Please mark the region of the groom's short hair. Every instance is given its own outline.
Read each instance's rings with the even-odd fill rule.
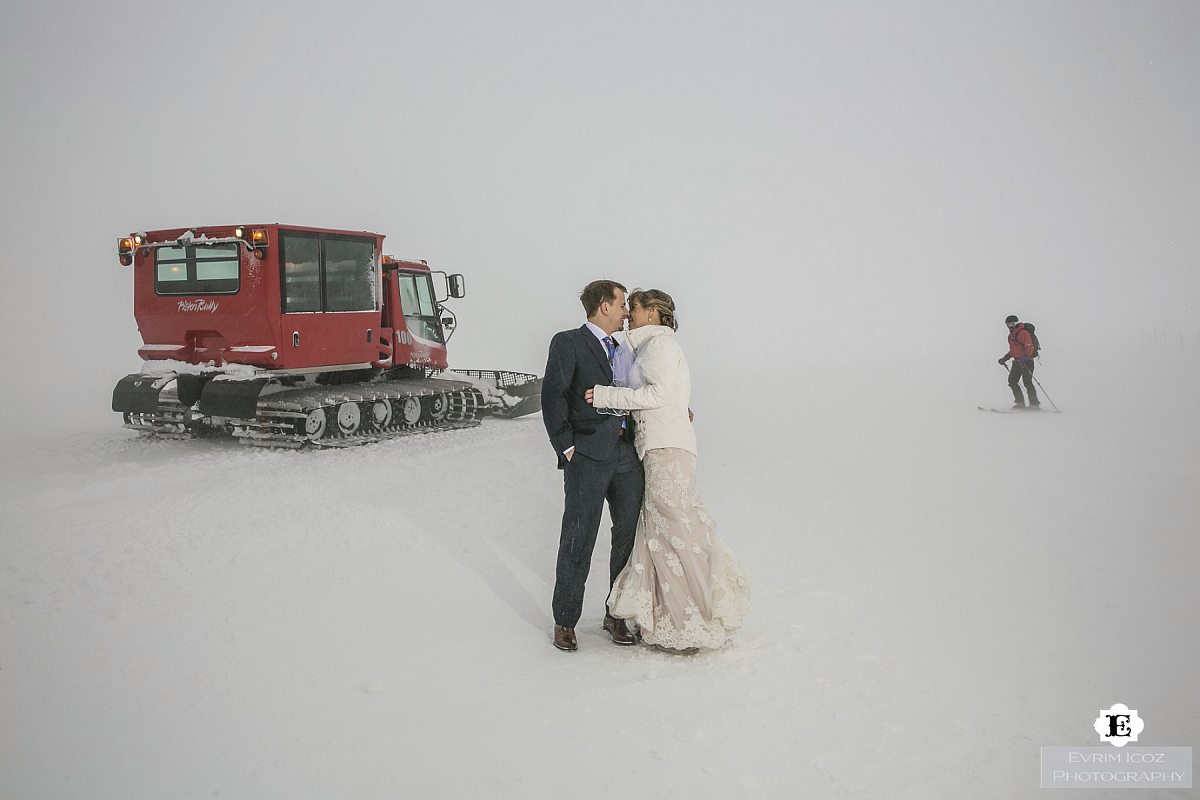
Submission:
[[[588,318],[596,314],[603,302],[613,300],[617,289],[626,292],[626,287],[619,283],[609,280],[598,280],[590,283],[581,291],[580,299]]]

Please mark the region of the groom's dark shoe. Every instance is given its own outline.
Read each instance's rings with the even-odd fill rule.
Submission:
[[[604,629],[609,632],[614,644],[621,645],[631,645],[635,644],[635,638],[628,628],[624,619],[615,618],[610,615],[606,615],[603,624]]]
[[[574,629],[561,626],[555,624],[553,644],[557,648],[564,651],[575,651],[577,648],[577,642]]]

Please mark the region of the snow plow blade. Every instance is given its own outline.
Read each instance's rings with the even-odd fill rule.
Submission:
[[[465,377],[483,393],[486,401],[485,412],[497,417],[514,418],[541,411],[541,396],[542,378],[532,374],[507,371],[493,370],[452,369],[451,372]]]

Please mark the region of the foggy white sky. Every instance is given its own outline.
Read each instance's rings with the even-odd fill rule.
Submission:
[[[1200,191],[1200,3],[1088,2],[759,3],[210,3],[200,8],[148,2],[8,4],[0,31],[5,156],[0,171],[5,288],[1,307],[4,363],[25,366],[63,409],[68,384],[47,368],[52,363],[75,363],[74,391],[99,393],[81,404],[105,414],[111,384],[138,365],[129,273],[115,260],[115,237],[135,230],[184,225],[278,222],[372,230],[388,234],[388,252],[468,275],[469,297],[455,305],[461,326],[451,344],[454,365],[542,370],[549,335],[581,321],[575,295],[585,281],[602,276],[675,293],[693,362],[704,368],[921,353],[919,326],[936,330],[936,349],[993,358],[1003,350],[1003,316],[1014,312],[1052,331],[1060,353],[1100,347],[1114,319],[1195,342],[1200,335]],[[40,408],[5,378],[4,404],[36,416]]]

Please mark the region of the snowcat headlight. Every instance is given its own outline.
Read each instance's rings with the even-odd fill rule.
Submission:
[[[138,232],[133,235],[132,241],[135,246],[140,247],[145,243],[147,239],[147,235],[143,232]]]

